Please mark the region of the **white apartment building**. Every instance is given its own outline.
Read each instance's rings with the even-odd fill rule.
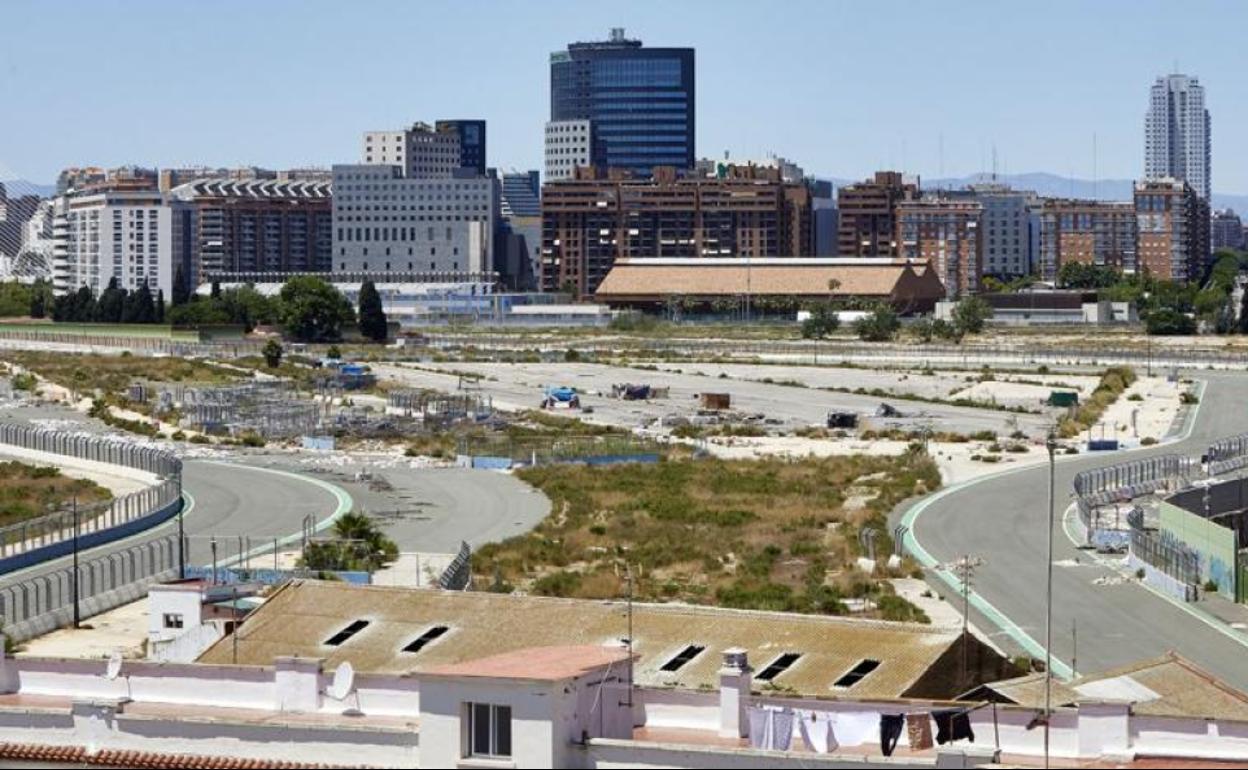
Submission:
[[[547,122],[545,128],[545,182],[572,179],[578,167],[591,165],[593,133],[591,121],[586,119]]]
[[[454,131],[438,131],[427,124],[418,122],[407,129],[399,131],[372,131],[364,133],[361,159],[362,163],[373,165],[395,165],[403,168],[405,177],[414,178],[447,178],[453,176],[461,164],[460,135]]]
[[[70,293],[85,285],[97,295],[115,278],[122,289],[133,290],[146,283],[152,293],[163,291],[167,298],[172,294],[172,263],[171,213],[164,196],[158,192],[115,191],[69,196],[64,203],[64,223],[54,222],[54,237],[59,240],[54,248],[53,287],[56,294]]]
[[[492,269],[493,239],[499,208],[498,179],[491,177],[466,176],[423,178],[404,176],[402,167],[395,165],[362,164],[333,166],[333,272],[358,271],[480,272]]]
[[[1145,120],[1145,179],[1173,178],[1185,181],[1207,202],[1211,197],[1211,130],[1209,113],[1205,106],[1205,93],[1197,78],[1178,73],[1159,78],[1151,88],[1150,105]]]

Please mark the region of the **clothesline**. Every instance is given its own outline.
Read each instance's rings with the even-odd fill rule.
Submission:
[[[877,731],[882,754],[890,757],[900,741],[903,728],[907,734],[907,746],[916,751],[930,749],[936,743],[942,744],[965,740],[975,741],[969,714],[992,703],[985,703],[972,707],[904,711],[821,711],[766,704],[751,706],[748,711],[749,738],[752,747],[784,751],[791,747],[795,725],[806,748],[814,753],[828,753],[842,746],[859,746],[869,742]],[[936,724],[936,735],[932,736],[932,723]]]

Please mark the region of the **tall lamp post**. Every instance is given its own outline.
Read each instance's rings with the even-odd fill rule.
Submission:
[[[1047,545],[1047,562],[1045,644],[1045,707],[1044,730],[1044,750],[1045,768],[1050,767],[1050,732],[1051,712],[1052,660],[1051,648],[1052,634],[1053,553],[1053,534],[1055,514],[1055,459],[1057,444],[1055,431],[1051,428],[1047,436],[1045,445],[1048,452],[1049,466]]]
[[[72,588],[73,610],[73,627],[77,630],[80,626],[79,558],[79,538],[80,522],[76,494],[72,500],[72,512],[74,525],[73,534],[73,571]]]

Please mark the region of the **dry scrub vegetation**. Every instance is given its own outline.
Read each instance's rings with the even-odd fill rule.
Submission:
[[[587,598],[618,598],[627,594],[626,565],[633,569],[633,595],[640,600],[666,600],[744,608],[831,614],[846,613],[845,598],[869,597],[873,615],[890,619],[927,621],[922,612],[891,592],[885,569],[869,576],[853,567],[860,552],[858,533],[864,527],[876,529],[876,552],[882,563],[893,547],[886,522],[888,512],[905,498],[934,490],[940,484],[936,464],[917,447],[903,455],[754,460],[668,459],[656,464],[632,464],[607,467],[549,466],[526,469],[518,474],[552,498],[553,512],[533,532],[482,548],[473,557],[480,588],[499,591],[524,590],[538,594]]]
[[[105,488],[87,480],[74,479],[64,476],[56,467],[34,466],[15,461],[0,462],[0,526],[5,526],[45,514],[58,507],[68,504],[76,497],[81,507],[111,499],[111,493]]]

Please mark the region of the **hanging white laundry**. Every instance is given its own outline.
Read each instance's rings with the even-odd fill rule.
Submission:
[[[821,754],[834,751],[838,746],[831,718],[827,713],[805,712],[799,712],[798,716],[801,735],[808,750]]]
[[[879,713],[861,712],[844,712],[832,715],[832,723],[836,739],[840,745],[851,747],[879,741]]]
[[[760,749],[769,747],[771,739],[771,731],[772,711],[759,707],[750,707],[748,711],[749,727],[749,739],[751,747]]]
[[[781,751],[788,751],[791,745],[794,729],[795,715],[791,709],[786,708],[782,710],[774,712],[772,716],[772,725],[771,744],[770,748]]]

